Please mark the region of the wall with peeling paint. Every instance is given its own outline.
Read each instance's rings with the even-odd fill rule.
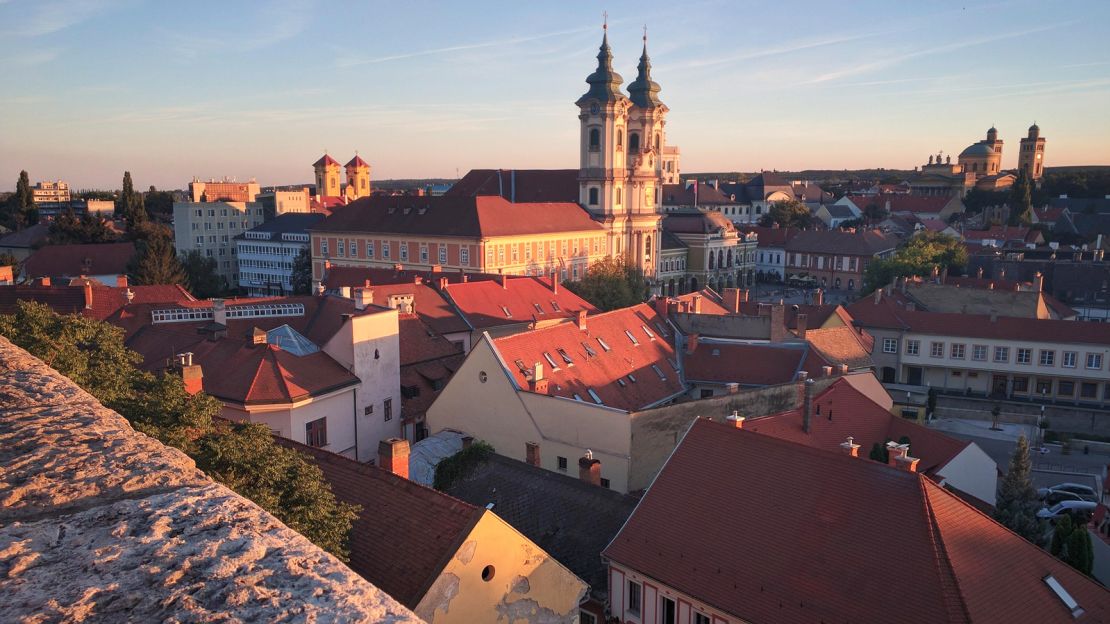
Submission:
[[[587,590],[587,585],[561,564],[490,511],[486,511],[413,612],[431,624],[489,622],[550,624],[577,623],[578,607]]]

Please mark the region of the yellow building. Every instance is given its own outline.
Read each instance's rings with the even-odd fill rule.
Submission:
[[[998,130],[992,126],[988,131],[986,138],[967,147],[959,154],[958,163],[965,172],[974,174],[975,178],[1000,174],[1003,145],[1003,141],[998,138]]]
[[[1028,130],[1028,136],[1020,140],[1019,162],[1018,169],[1025,172],[1030,180],[1039,180],[1043,177],[1044,169],[1044,155],[1046,139],[1040,136],[1040,128],[1035,122]]]

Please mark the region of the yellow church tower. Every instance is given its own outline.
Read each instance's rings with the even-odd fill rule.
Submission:
[[[353,200],[369,196],[371,192],[371,169],[369,164],[362,159],[357,153],[345,166],[347,178],[347,185],[345,189],[345,194],[348,200]]]
[[[320,159],[313,164],[315,173],[316,195],[318,198],[327,197],[336,197],[340,196],[340,164],[326,153]]]
[[[1037,181],[1042,178],[1044,170],[1044,164],[1045,138],[1041,137],[1039,127],[1035,122],[1028,130],[1028,137],[1020,139],[1019,164],[1019,170],[1024,171],[1030,180]]]

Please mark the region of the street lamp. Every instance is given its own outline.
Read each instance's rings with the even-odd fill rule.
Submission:
[[[1045,405],[1042,403],[1040,406],[1040,412],[1038,416],[1037,423],[1037,430],[1036,434],[1038,442],[1037,446],[1038,450],[1043,446],[1043,432],[1042,423],[1044,418],[1045,412]]]

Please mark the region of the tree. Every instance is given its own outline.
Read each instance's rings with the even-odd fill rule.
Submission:
[[[1031,463],[1029,458],[1027,441],[1022,435],[1018,441],[999,491],[993,516],[995,520],[1006,526],[1029,541],[1039,546],[1044,542],[1044,523],[1036,514],[1041,505],[1030,478]]]
[[[39,214],[33,200],[33,195],[27,171],[22,170],[17,181],[16,192],[8,198],[2,215],[1,224],[17,230],[37,223]]]
[[[116,239],[116,235],[109,227],[106,221],[94,215],[87,214],[77,217],[72,210],[66,210],[51,222],[49,230],[51,244],[93,244],[110,242]]]
[[[890,283],[894,278],[930,274],[934,267],[946,268],[950,271],[961,271],[966,265],[968,260],[967,249],[957,238],[944,234],[926,231],[918,234],[913,237],[889,259],[872,260],[865,269],[865,291],[871,291]]]
[[[19,261],[14,255],[9,252],[0,252],[0,267],[5,266],[19,266]]]
[[[1025,170],[1020,170],[1012,187],[1009,204],[1010,208],[1009,225],[1027,224],[1032,221],[1032,184]]]
[[[876,202],[868,204],[863,210],[863,216],[867,222],[874,224],[882,221],[888,217],[889,213],[884,206]]]
[[[224,280],[218,273],[218,266],[215,258],[205,256],[198,250],[192,250],[182,256],[180,261],[186,275],[191,292],[199,298],[204,299],[215,297],[220,295],[226,290]]]
[[[1062,559],[1064,558],[1067,541],[1074,529],[1074,524],[1070,515],[1065,515],[1056,521],[1049,549],[1052,555]]]
[[[630,306],[643,302],[649,296],[650,288],[641,270],[637,267],[631,265],[622,258],[608,256],[590,265],[585,277],[577,281],[568,281],[564,285],[573,292],[603,311],[607,311]]]
[[[136,429],[187,453],[208,475],[256,503],[324,549],[345,560],[348,554],[346,541],[359,507],[337,501],[319,469],[295,450],[276,444],[268,428],[258,424],[232,424],[218,418],[222,404],[202,391],[190,396],[179,375],[168,373],[156,375],[136,368],[142,357],[124,347],[122,329],[79,315],[58,315],[43,304],[21,301],[14,315],[0,315],[0,333],[74,381],[108,407],[123,415]]]
[[[312,284],[312,270],[311,257],[306,247],[296,256],[293,263],[291,281],[292,290],[294,295],[307,295],[311,294]]]
[[[151,185],[143,198],[143,202],[146,209],[149,214],[168,218],[172,217],[174,198],[173,193],[165,191],[160,191],[156,190],[155,186]]]
[[[123,179],[120,200],[121,205],[120,214],[126,222],[129,231],[134,229],[146,220],[146,214],[141,194],[134,192],[130,171],[125,171]]]
[[[785,200],[772,203],[767,213],[760,220],[760,226],[769,227],[776,223],[781,227],[808,228],[813,226],[814,218],[808,207],[803,203],[796,200]]]
[[[178,259],[171,241],[166,236],[156,235],[143,240],[137,241],[138,253],[129,270],[135,284],[141,285],[162,284],[187,284],[188,278]]]
[[[1056,520],[1049,548],[1050,553],[1079,571],[1089,576],[1092,572],[1093,562],[1093,546],[1088,529],[1084,523],[1073,521],[1071,514],[1066,514]]]

